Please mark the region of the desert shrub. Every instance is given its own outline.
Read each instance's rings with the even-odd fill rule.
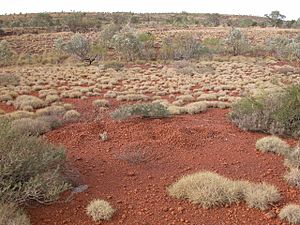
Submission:
[[[91,201],[87,207],[86,210],[87,214],[92,217],[92,218],[95,222],[99,222],[102,220],[107,220],[111,219],[111,218],[115,212],[115,210],[110,204],[110,203],[104,200],[94,199],[96,200]]]
[[[140,116],[144,118],[161,118],[168,117],[169,113],[166,107],[163,105],[159,103],[142,103],[140,104],[136,104],[123,106],[114,111],[111,115],[113,119],[121,120],[126,119],[130,117],[136,116]]]
[[[187,113],[192,114],[196,114],[201,112],[205,112],[207,109],[207,103],[202,101],[198,101],[200,102],[195,102],[188,104],[185,106],[183,107],[186,109]]]
[[[232,28],[225,40],[225,43],[230,52],[234,55],[240,55],[247,47],[248,43],[247,39],[243,33],[238,29],[236,28]]]
[[[212,38],[212,37],[210,38],[205,38],[202,43],[204,47],[208,48],[210,52],[217,53],[224,51],[223,46],[224,46],[221,39],[216,38]]]
[[[123,63],[116,61],[108,61],[110,62],[106,62],[103,66],[104,69],[108,69],[110,68],[116,70],[114,71],[119,71],[123,69],[124,65]]]
[[[0,199],[4,202],[13,202],[17,204],[22,204],[26,202],[33,201],[44,203],[56,200],[59,196],[59,194],[69,188],[69,185],[64,181],[60,175],[61,167],[65,161],[66,158],[64,149],[60,147],[55,147],[36,137],[18,133],[11,131],[10,123],[6,120],[2,119],[0,123],[0,149],[1,153],[0,160]]]
[[[270,152],[282,155],[284,155],[288,154],[290,146],[284,141],[279,138],[275,136],[271,136],[269,137],[265,137],[258,140],[257,140],[256,144],[256,148],[261,151],[264,152]]]
[[[207,48],[206,48],[198,41],[196,37],[191,34],[187,33],[184,33],[180,34],[176,34],[175,37],[170,36],[164,39],[163,42],[160,52],[162,58],[165,59],[177,59],[175,60],[183,59],[200,58],[198,57],[202,56],[208,52]]]
[[[0,86],[8,86],[10,85],[15,86],[19,85],[20,81],[20,78],[17,76],[13,74],[0,74]]]
[[[93,101],[93,105],[99,107],[108,107],[109,106],[109,102],[107,100],[103,99],[98,99]]]
[[[291,168],[290,171],[287,172],[284,177],[288,184],[293,185],[291,186],[295,186],[299,188],[300,186],[300,170],[297,168]]]
[[[70,110],[68,111],[64,114],[63,119],[68,122],[74,122],[78,121],[81,115],[78,111],[74,110]]]
[[[140,57],[143,59],[152,60],[156,59],[155,39],[155,37],[152,33],[148,32],[142,32],[144,33],[139,33],[137,37],[139,41],[140,45]]]
[[[181,199],[187,199],[193,203],[199,204],[205,208],[209,208],[217,206],[221,206],[226,204],[230,204],[239,202],[242,198],[242,194],[241,189],[238,184],[230,180],[215,173],[211,172],[200,172],[194,174],[188,175],[183,177],[175,183],[168,187],[168,193],[173,197]]]
[[[63,51],[76,58],[82,61],[88,62],[90,66],[97,58],[99,57],[97,56],[103,57],[105,54],[105,50],[99,45],[92,45],[90,41],[84,35],[77,33],[75,33],[68,42],[61,44]]]
[[[232,105],[232,110],[230,114],[231,120],[241,128],[246,130],[259,131],[275,134],[275,133],[296,136],[300,135],[300,85],[294,85],[286,88],[282,91],[274,93],[275,92],[267,92],[261,95],[257,96],[252,96],[244,97]]]
[[[110,139],[109,138],[107,131],[106,133],[106,131],[104,132],[99,134],[99,139],[103,141],[104,142]]]
[[[14,120],[11,125],[11,128],[12,132],[18,132],[22,134],[33,135],[40,135],[45,133],[51,130],[50,126],[51,125],[45,122],[45,121],[28,118],[21,118],[23,119]]]
[[[275,186],[269,184],[263,183],[254,184],[250,183],[249,185],[245,185],[244,188],[244,199],[247,205],[251,208],[257,208],[263,210],[267,209],[270,205],[279,201],[281,197],[280,198],[280,193]]]
[[[0,203],[0,225],[30,225],[30,221],[28,217],[23,211],[23,210],[16,208],[18,207],[11,203]]]
[[[51,15],[48,13],[39,13],[35,14],[31,19],[30,24],[32,27],[49,27],[54,25],[53,19]]]
[[[295,204],[289,204],[285,206],[280,210],[280,211],[279,215],[280,219],[284,220],[290,223],[291,224],[300,224],[300,206]]]
[[[279,58],[287,59],[292,60],[300,60],[300,44],[295,37],[295,39],[290,39],[286,37],[284,37],[278,36],[280,37],[271,38],[267,43],[267,49],[272,52]]]
[[[100,39],[99,41],[106,47],[112,47],[112,42],[113,36],[119,32],[121,32],[120,31],[122,27],[120,25],[114,24],[109,24],[101,31],[100,35]]]
[[[137,59],[140,55],[140,42],[136,34],[127,31],[123,31],[123,32],[118,33],[113,36],[113,45],[115,49],[118,53],[120,53],[122,58],[127,60],[130,61]]]
[[[28,107],[32,107],[32,109],[36,109],[44,107],[46,105],[44,101],[41,99],[37,97],[29,95],[20,95],[15,99],[14,104],[13,102],[15,108],[20,109],[24,109],[24,110]]]
[[[268,208],[270,204],[277,202],[280,198],[280,194],[274,186],[264,183],[252,183],[245,181],[234,181],[213,172],[204,171],[185,176],[167,188],[167,190],[170,196],[180,199],[186,199],[193,203],[198,204],[205,208],[209,208],[213,207],[226,205],[245,201],[249,207],[258,208],[264,210]]]
[[[209,27],[216,27],[220,25],[221,23],[221,15],[216,13],[212,13],[214,14],[209,14],[207,18],[203,21],[203,25]]]
[[[285,156],[285,165],[291,168],[299,168],[300,170],[300,147],[297,147],[293,148],[290,152],[290,153]]]
[[[1,42],[0,40],[0,65],[8,65],[11,61],[13,57],[13,52],[9,44],[6,40],[2,40]]]

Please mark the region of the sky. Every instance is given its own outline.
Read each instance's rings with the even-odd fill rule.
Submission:
[[[22,13],[43,12],[59,12],[63,11],[68,12],[72,10],[86,12],[135,12],[139,13],[150,12],[180,12],[184,11],[194,13],[216,13],[242,15],[251,15],[262,16],[274,10],[278,10],[289,19],[296,19],[300,18],[300,0],[0,0],[0,14]]]

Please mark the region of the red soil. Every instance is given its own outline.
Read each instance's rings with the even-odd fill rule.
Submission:
[[[89,187],[85,192],[76,194],[71,202],[62,201],[53,205],[28,208],[33,225],[90,225],[94,224],[86,214],[85,208],[90,201],[96,198],[108,200],[117,210],[112,220],[103,224],[145,225],[186,224],[202,225],[235,224],[260,225],[283,224],[279,219],[273,217],[284,204],[291,202],[300,203],[300,191],[287,185],[282,178],[285,171],[282,158],[273,154],[266,154],[256,151],[255,144],[257,139],[264,136],[263,134],[246,132],[242,131],[227,120],[228,110],[212,109],[205,113],[192,116],[187,115],[164,119],[133,119],[120,122],[112,120],[106,116],[97,120],[91,120],[74,124],[69,124],[47,134],[48,141],[58,144],[62,144],[66,147],[69,161],[81,172],[84,181]],[[234,179],[244,179],[257,182],[264,181],[276,185],[282,193],[283,199],[271,209],[265,212],[255,209],[250,209],[243,203],[236,205],[206,210],[189,202],[172,198],[167,195],[166,188],[168,186],[184,175],[197,172],[203,170],[213,171]],[[138,164],[132,164],[119,158],[123,151],[139,151],[145,152],[145,161]],[[78,103],[78,110],[84,114],[93,111],[88,107],[92,104],[88,101],[77,100],[74,104]],[[104,143],[99,139],[99,133],[108,132],[110,139]]]

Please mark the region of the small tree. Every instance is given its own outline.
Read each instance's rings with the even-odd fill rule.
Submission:
[[[265,14],[265,17],[268,18],[268,19],[272,26],[276,27],[280,27],[278,26],[282,25],[283,21],[286,17],[285,15],[280,14],[280,12],[278,11],[273,11],[269,14]]]
[[[227,37],[225,40],[225,42],[227,46],[230,50],[234,56],[241,54],[242,50],[246,47],[247,43],[247,40],[245,36],[240,30],[236,28],[232,28]]]
[[[30,22],[31,26],[36,27],[47,27],[52,26],[54,25],[51,15],[48,13],[39,13],[35,15]]]
[[[90,66],[96,59],[98,55],[96,54],[92,54],[92,48],[90,43],[88,39],[84,36],[82,34],[76,33],[77,34],[73,35],[70,41],[63,46],[64,50],[71,55],[72,55],[83,61],[85,61],[89,63]]]

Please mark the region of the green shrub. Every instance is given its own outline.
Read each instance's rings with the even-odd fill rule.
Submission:
[[[273,53],[279,58],[291,60],[300,60],[300,44],[298,40],[297,42],[297,38],[293,39],[290,39],[286,37],[282,37],[278,36],[280,37],[271,38],[267,43],[267,49]]]
[[[30,225],[30,221],[28,217],[23,211],[23,210],[18,209],[14,204],[10,203],[0,203],[0,225]]]
[[[113,119],[121,120],[126,119],[130,117],[136,116],[140,116],[144,118],[162,118],[167,117],[169,116],[169,112],[165,106],[159,103],[143,103],[141,104],[135,104],[131,105],[123,106],[113,112],[111,115]]]
[[[118,33],[119,33],[122,27],[119,25],[113,24],[109,24],[101,31],[100,36],[99,42],[103,44],[105,47],[109,47],[108,48],[113,46],[112,43],[113,36]]]
[[[291,224],[300,224],[300,206],[295,204],[289,204],[285,206],[280,210],[280,211],[279,215],[280,219],[284,220],[290,223]]]
[[[21,204],[32,201],[44,203],[56,200],[62,192],[69,188],[69,186],[60,175],[61,167],[65,161],[66,158],[64,149],[51,145],[40,139],[34,136],[30,136],[14,132],[11,132],[10,124],[7,120],[1,119],[0,124],[0,194],[0,198],[2,202]]]
[[[180,60],[185,59],[198,58],[202,56],[207,53],[208,53],[208,49],[203,46],[197,39],[196,37],[191,34],[187,33],[183,33],[179,34],[176,34],[175,37],[170,36],[164,39],[163,42],[160,52],[162,58],[165,59],[171,59]]]
[[[268,92],[263,94],[259,96],[255,96],[245,97],[233,104],[232,109],[230,116],[231,120],[241,128],[247,130],[257,131],[261,131],[274,134],[286,135],[299,136],[300,132],[300,85],[294,85],[286,88],[282,91],[278,92]]]
[[[115,34],[113,37],[113,45],[116,51],[120,54],[123,59],[130,61],[134,60],[140,57],[140,42],[135,33],[125,31]]]
[[[7,64],[11,63],[13,56],[14,55],[12,50],[9,44],[6,40],[2,40],[1,42],[0,40],[0,65],[9,65]]]
[[[226,45],[229,50],[234,56],[239,55],[248,47],[248,43],[247,39],[243,33],[238,29],[236,28],[232,28],[227,37],[225,40],[225,43]]]

